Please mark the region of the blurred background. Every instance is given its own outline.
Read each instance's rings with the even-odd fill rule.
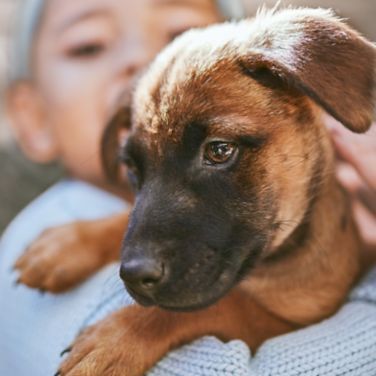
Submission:
[[[29,202],[62,176],[61,168],[57,165],[39,166],[26,160],[13,142],[6,123],[3,106],[0,106],[0,123],[0,234],[12,218]],[[376,42],[376,0],[362,0],[358,1],[348,0],[298,0],[292,1],[284,0],[283,5],[293,5],[331,7],[341,16],[348,19],[349,23],[370,39]],[[8,44],[11,37],[11,28],[14,17],[15,8],[21,0],[0,0],[0,88],[2,93],[5,84],[8,60]],[[261,4],[265,4],[271,7],[275,4],[276,0],[244,0],[248,15],[253,15]]]

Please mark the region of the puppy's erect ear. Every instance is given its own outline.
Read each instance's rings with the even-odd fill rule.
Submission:
[[[365,132],[369,127],[374,115],[376,95],[376,47],[333,15],[330,10],[318,9],[293,9],[289,8],[275,12],[262,10],[254,22],[253,28],[255,32],[251,35],[251,42],[245,57],[241,59],[241,64],[252,76],[257,76],[257,71],[266,69],[289,85],[305,93],[321,106],[330,114],[354,132]]]

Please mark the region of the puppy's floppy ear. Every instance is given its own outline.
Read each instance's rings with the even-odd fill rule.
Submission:
[[[119,183],[119,176],[120,160],[119,151],[125,138],[124,133],[129,134],[131,123],[131,111],[129,106],[124,106],[117,111],[110,121],[105,130],[101,142],[101,156],[104,172],[108,180],[112,183]]]
[[[251,45],[246,54],[241,60],[241,66],[253,76],[257,76],[257,72],[267,70],[289,85],[303,92],[320,105],[330,114],[354,132],[364,132],[369,128],[374,114],[376,95],[376,47],[356,32],[339,20],[330,10],[318,9],[289,9],[277,11],[262,11],[254,21],[255,32],[251,34]]]

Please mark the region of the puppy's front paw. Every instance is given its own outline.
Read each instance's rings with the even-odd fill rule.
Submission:
[[[15,267],[20,273],[18,282],[33,288],[56,293],[65,291],[80,283],[109,261],[105,254],[105,250],[99,248],[101,243],[96,242],[96,233],[91,238],[91,233],[86,222],[78,222],[50,229],[42,233],[39,237],[16,262]]]
[[[126,323],[123,316],[115,313],[99,323],[85,330],[75,341],[71,347],[71,351],[61,366],[57,374],[63,376],[143,376],[150,366],[153,365],[146,361],[151,349],[146,346],[146,343],[136,338],[130,329],[132,324],[131,322]]]

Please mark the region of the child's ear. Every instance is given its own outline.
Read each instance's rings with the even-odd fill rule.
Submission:
[[[56,141],[55,134],[46,120],[46,116],[45,105],[40,96],[31,83],[25,82],[20,82],[13,85],[8,91],[6,100],[8,116],[16,138],[21,148],[28,158],[35,162],[42,163],[46,163],[55,160],[58,156],[58,146]]]

